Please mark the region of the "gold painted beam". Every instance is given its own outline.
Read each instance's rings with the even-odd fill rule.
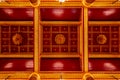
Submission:
[[[39,72],[39,16],[38,18],[39,13],[39,9],[40,8],[36,7],[34,9],[34,72]]]
[[[116,24],[114,25],[119,24],[120,24],[120,21],[89,21],[89,25],[95,25],[102,24],[100,25],[105,24],[114,24],[112,25]]]
[[[16,78],[21,79],[28,78],[29,76],[32,72],[25,72],[27,71],[22,72],[12,71],[13,72],[7,71],[3,72],[0,72],[0,79],[4,79],[9,76],[9,79],[18,79]]]
[[[79,7],[77,8],[82,7],[86,7],[82,4],[81,0],[80,2],[65,2],[61,4],[62,3],[56,2],[41,2],[39,6],[42,8],[42,7],[46,8],[55,7],[63,7],[72,8]],[[115,2],[113,5],[113,3],[115,0],[106,1],[108,0],[104,1],[96,1],[92,3],[91,7],[120,7],[120,2]],[[32,7],[29,1],[27,2],[12,2],[6,3],[8,2],[2,2],[0,3],[0,7]]]
[[[91,54],[93,53],[89,54],[89,58],[120,58],[120,54],[118,53],[107,53],[109,54],[105,53],[101,54],[97,53]],[[101,55],[102,55],[102,56],[101,57]]]
[[[39,48],[39,58],[38,56],[39,60],[38,66],[40,68],[38,69],[39,71],[37,72],[40,72],[41,67],[40,63],[41,65],[41,55],[43,51],[43,32],[42,34],[43,30],[42,31],[43,28],[41,24],[40,25],[41,21],[41,16],[42,18],[40,10],[40,8],[38,13],[40,14],[38,14],[39,20],[39,25],[38,23],[39,27],[39,44],[38,42]]]
[[[105,74],[105,73],[100,73],[100,74],[93,74],[94,77],[97,79],[114,79],[114,77],[119,78],[120,79],[120,74],[119,73],[117,74],[115,73],[113,74],[111,73],[111,74],[107,74],[107,73]],[[113,76],[115,76],[113,77]],[[114,71],[113,71],[114,72]]]
[[[59,53],[61,54],[57,53],[59,54],[55,53],[56,54],[52,53],[51,54],[49,53],[44,53],[46,54],[41,54],[41,57],[44,58],[77,58],[82,57],[80,55],[75,53],[76,54],[72,53],[66,53],[68,54],[65,53],[63,54]]]
[[[113,7],[120,7],[120,2],[117,2],[113,4],[113,2],[112,1],[104,2],[100,1],[102,2],[92,2],[94,3],[90,6],[93,7],[110,7],[108,8]]]
[[[80,55],[81,63],[80,61],[81,65],[82,71],[84,71],[84,47],[83,49],[84,42],[83,44],[84,40],[83,37],[84,39],[84,32],[83,34],[84,26],[83,28],[84,24],[83,21],[84,23],[84,16],[83,18],[84,12],[84,8],[82,8],[82,12],[80,16],[81,24],[79,27],[79,33],[78,31],[79,35],[79,40],[78,38],[79,42],[79,53],[81,56]]]
[[[56,72],[52,73],[54,72],[41,72],[43,73],[39,73],[39,74],[42,80],[43,79],[60,79],[61,74],[62,75],[62,79],[81,79],[83,77],[84,73],[78,72],[68,72],[64,73],[58,72],[60,73]],[[32,72],[14,72],[10,73],[5,73],[7,74],[0,73],[0,79],[4,79],[8,76],[10,76],[9,79],[28,79],[31,73]],[[100,80],[107,79],[114,79],[114,77],[119,78],[120,80],[120,73],[119,75],[120,71],[118,74],[114,73],[109,73],[111,74],[107,73],[98,73],[100,74],[96,73],[90,73],[94,76],[95,80],[98,79],[102,79]]]
[[[84,58],[83,62],[84,61],[83,63],[84,65],[83,64],[84,68],[84,72],[88,72],[88,8],[84,8],[84,20],[83,18],[84,22],[83,20],[84,24],[83,22],[84,32],[83,30],[84,34],[84,49],[83,47],[84,51],[84,56],[83,54]]]
[[[32,7],[30,3],[31,2],[1,2],[0,5],[0,7],[19,7],[17,8],[22,7]]]
[[[82,3],[80,2],[66,2],[62,3],[56,2],[41,2],[40,7],[48,7],[46,6],[51,7],[69,7],[67,8],[72,7],[81,7],[82,5]]]
[[[12,53],[14,54],[11,53],[7,54],[9,53],[5,54],[0,54],[0,58],[33,58],[33,53],[21,53],[23,54],[17,53]]]
[[[10,24],[19,25],[33,25],[33,21],[0,21],[0,26],[1,24],[8,25],[12,25]]]
[[[79,21],[41,21],[41,23],[39,24],[44,25],[72,25],[72,24],[76,25],[80,25],[82,23]]]

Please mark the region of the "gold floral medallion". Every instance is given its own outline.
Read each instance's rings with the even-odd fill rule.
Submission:
[[[97,36],[97,43],[100,44],[105,44],[107,41],[107,37],[105,35],[101,34]]]
[[[55,36],[55,40],[56,44],[64,44],[66,39],[65,40],[65,36],[62,34],[58,34]]]
[[[15,33],[17,34],[13,35],[12,40],[15,45],[20,45],[22,43],[23,39],[23,38],[19,33]]]

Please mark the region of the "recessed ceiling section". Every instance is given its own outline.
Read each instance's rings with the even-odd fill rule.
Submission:
[[[81,62],[79,58],[43,58],[41,59],[41,63],[40,70],[43,71],[81,71]]]
[[[118,64],[120,60],[119,58],[113,58],[109,59],[101,58],[102,59],[94,58],[90,58],[89,61],[89,70],[92,71],[120,71],[120,64]],[[98,63],[99,63],[99,64],[98,65]]]
[[[41,15],[41,20],[44,21],[80,21],[81,15],[80,17],[81,13],[81,8],[42,8],[40,9]]]
[[[120,8],[90,8],[88,12],[89,17],[89,21],[120,21]]]
[[[31,8],[0,8],[0,21],[33,21],[33,9]]]
[[[0,71],[33,71],[33,59],[29,59],[25,58],[27,59],[20,58],[20,59],[15,58],[13,59],[9,58],[5,59],[7,58],[1,58],[0,61],[0,65],[1,63],[0,67]]]

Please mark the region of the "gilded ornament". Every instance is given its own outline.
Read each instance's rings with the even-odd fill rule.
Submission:
[[[22,43],[23,39],[23,38],[19,33],[15,33],[17,34],[13,35],[12,40],[15,45],[20,45]]]
[[[65,36],[62,34],[58,34],[55,36],[55,40],[56,44],[64,44],[66,39],[65,40]]]
[[[97,36],[97,43],[100,44],[105,44],[107,41],[107,37],[105,35],[101,34]]]

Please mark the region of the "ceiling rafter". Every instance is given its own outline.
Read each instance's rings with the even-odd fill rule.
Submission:
[[[84,8],[83,2],[82,4],[82,0],[78,0],[72,1],[74,0],[69,0],[61,4],[57,1],[55,0],[50,0],[52,1],[48,0],[41,0],[40,3],[39,7],[48,7],[46,8],[51,7],[79,7],[83,6]],[[29,0],[24,0],[26,1],[21,0],[17,0],[11,1],[9,0],[9,4],[7,0],[7,2],[2,2],[0,3],[0,7],[33,7],[30,2]],[[108,7],[106,6],[110,7],[109,6],[113,7],[117,7],[120,6],[120,2],[115,0],[96,0],[92,3],[93,4],[88,7],[100,7],[98,6],[103,7]]]

